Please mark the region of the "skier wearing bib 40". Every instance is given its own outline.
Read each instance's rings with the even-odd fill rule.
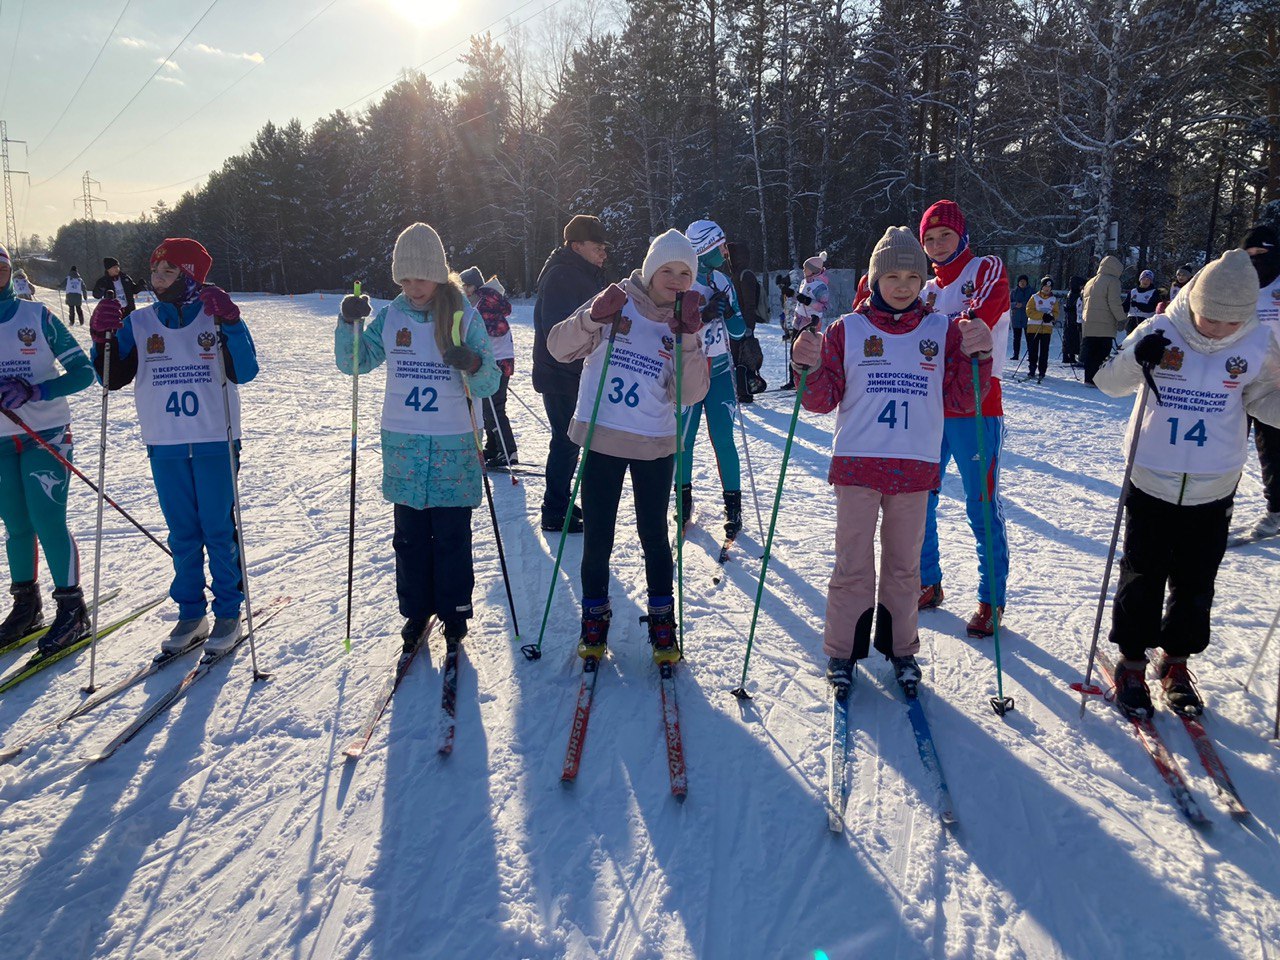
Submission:
[[[223,289],[204,283],[213,262],[205,247],[192,238],[170,238],[157,247],[151,258],[151,284],[158,301],[122,317],[124,302],[111,294],[96,305],[89,322],[95,345],[93,359],[100,378],[109,353],[108,389],[117,390],[133,382],[137,414],[173,556],[174,575],[169,594],[178,605],[179,620],[161,646],[166,653],[184,650],[207,633],[206,649],[213,654],[227,653],[240,639],[240,610],[244,597],[240,560],[240,539],[234,519],[234,470],[239,470],[240,408],[237,385],[251,381],[259,373],[255,347],[238,308]],[[207,552],[215,621],[210,631],[206,620],[205,567]],[[228,454],[227,406],[238,457],[233,465]],[[228,383],[225,405],[216,350],[220,350]]]
[[[1126,506],[1127,520],[1110,638],[1123,656],[1115,672],[1117,704],[1132,716],[1149,717],[1153,709],[1145,678],[1147,648],[1160,647],[1164,651],[1156,669],[1167,704],[1175,711],[1195,715],[1204,709],[1188,668],[1188,658],[1208,648],[1216,574],[1226,548],[1232,505],[1247,453],[1248,415],[1280,427],[1280,347],[1256,317],[1257,275],[1246,251],[1232,249],[1197,274],[1163,315],[1142,322],[1124,343],[1122,350],[1096,373],[1095,382],[1107,395],[1120,396],[1141,390],[1144,367],[1151,371],[1155,387],[1142,408],[1136,403],[1128,430],[1139,431]]]
[[[417,645],[433,615],[440,619],[447,646],[454,647],[465,636],[472,611],[474,580],[471,523],[472,510],[482,502],[482,477],[467,399],[467,388],[476,403],[495,392],[501,377],[483,321],[466,300],[458,276],[450,272],[438,232],[425,223],[413,223],[397,237],[392,259],[392,277],[403,290],[364,330],[359,344],[358,373],[367,373],[385,362],[388,368],[381,420],[384,498],[394,505],[394,546],[399,613],[407,619],[401,633],[406,653]],[[339,371],[352,374],[354,323],[371,313],[367,297],[346,296],[335,333],[335,358]],[[456,323],[461,343],[453,341]]]
[[[793,364],[811,368],[802,402],[806,409],[821,414],[838,408],[829,478],[836,491],[836,560],[828,589],[823,651],[830,657],[826,676],[837,687],[847,688],[852,680],[852,662],[869,656],[874,627],[874,648],[893,663],[897,679],[908,696],[915,696],[921,673],[914,657],[919,648],[917,586],[928,498],[940,481],[939,453],[943,440],[944,413],[971,417],[975,409],[971,358],[979,358],[980,387],[989,389],[993,332],[980,320],[932,312],[919,298],[928,266],[924,251],[908,227],[890,227],[873,252],[868,277],[871,299],[830,325],[822,335],[811,329],[802,333],[791,351]],[[875,564],[876,527],[881,517],[881,559],[878,585]]]
[[[675,334],[682,333],[681,398],[697,403],[708,393],[709,376],[703,348],[700,294],[686,293],[679,321],[673,312],[677,293],[691,290],[698,265],[692,246],[678,230],[670,230],[653,241],[640,270],[606,290],[549,331],[548,348],[559,362],[585,359],[570,438],[582,447],[592,431],[581,480],[584,532],[581,576],[583,612],[579,655],[598,661],[605,653],[610,616],[609,567],[624,476],[630,471],[638,531],[645,559],[648,610],[647,623],[655,661],[661,663],[679,660],[673,586],[673,561],[665,514],[673,479],[676,442]],[[617,327],[607,371],[603,367],[610,327]],[[593,416],[593,406],[603,377],[603,398]]]
[[[982,320],[992,331],[996,346],[991,374],[992,384],[982,403],[985,465],[979,461],[974,413],[961,414],[948,410],[941,441],[941,470],[944,474],[949,460],[954,458],[963,483],[968,521],[975,537],[979,567],[978,604],[967,625],[969,636],[984,637],[994,633],[993,606],[1003,616],[1009,557],[1003,507],[998,495],[1000,455],[1004,434],[1000,377],[1005,365],[1004,349],[1010,324],[1010,292],[1004,263],[995,256],[976,257],[970,249],[965,217],[955,202],[943,199],[930,207],[920,221],[919,236],[935,275],[925,286],[921,299],[935,310],[953,319],[962,315]],[[930,495],[921,563],[920,608],[936,607],[943,600],[941,559],[937,527],[940,486]],[[984,496],[991,501],[991,543],[985,543]]]
[[[729,342],[743,337],[746,327],[731,280],[719,269],[726,265],[726,237],[719,225],[710,220],[699,220],[690,224],[685,234],[697,256],[697,275],[693,288],[703,298],[704,352],[710,363],[710,386],[704,399],[692,402],[684,396],[682,474],[684,486],[680,492],[679,523],[688,524],[692,513],[692,485],[693,450],[704,411],[722,486],[725,509],[725,535],[729,540],[737,536],[742,526],[740,462],[734,432],[734,418],[737,411],[735,377]]]
[[[70,644],[87,630],[87,616],[79,581],[79,554],[66,520],[69,470],[7,417],[0,419],[0,515],[7,535],[6,550],[11,580],[12,609],[0,627],[0,645],[11,644],[42,624],[44,618],[37,576],[37,542],[43,548],[53,581],[57,613],[52,627],[40,640],[41,653],[52,653]],[[63,324],[43,306],[16,298],[11,280],[9,252],[0,246],[0,408],[13,412],[70,460],[72,453],[69,407],[65,397],[93,383],[90,362]]]

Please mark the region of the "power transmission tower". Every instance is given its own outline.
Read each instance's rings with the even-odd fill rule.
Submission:
[[[87,169],[82,178],[82,196],[74,199],[74,203],[82,203],[84,210],[84,231],[85,259],[86,263],[92,263],[94,259],[91,250],[91,242],[94,249],[97,245],[96,224],[93,207],[93,203],[102,203],[105,207],[108,203],[103,199],[93,194],[94,187],[101,188],[101,182],[91,178]]]
[[[19,171],[11,170],[9,148],[9,143],[22,143],[25,148],[26,141],[10,140],[7,135],[7,122],[0,120],[0,156],[3,166],[3,179],[5,212],[6,244],[12,256],[17,256],[17,251],[15,245],[18,241],[13,195],[11,184],[11,172],[26,175],[27,171],[23,170]]]

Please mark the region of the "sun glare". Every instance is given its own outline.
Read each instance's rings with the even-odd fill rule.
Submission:
[[[452,19],[458,11],[460,0],[387,0],[388,5],[401,16],[407,20],[420,26],[441,24]]]

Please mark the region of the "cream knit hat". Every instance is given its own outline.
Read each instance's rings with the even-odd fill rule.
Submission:
[[[909,228],[904,226],[889,227],[877,244],[871,256],[868,277],[868,285],[873,291],[880,275],[892,271],[908,271],[916,273],[920,276],[922,285],[929,277],[927,257],[917,238]]]
[[[1248,254],[1239,248],[1228,251],[1197,274],[1190,291],[1190,307],[1197,316],[1222,322],[1237,323],[1246,322],[1256,316],[1258,291],[1258,275]]]
[[[646,286],[650,283],[658,270],[667,263],[680,262],[689,266],[692,274],[696,279],[698,268],[698,260],[693,247],[688,238],[678,230],[671,229],[653,240],[643,262],[641,273]]]
[[[444,283],[449,280],[449,270],[443,244],[437,232],[428,224],[417,222],[406,228],[397,238],[393,254],[392,270],[393,280],[398,283],[406,279],[418,279]]]

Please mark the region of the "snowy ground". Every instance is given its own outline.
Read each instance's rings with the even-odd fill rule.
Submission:
[[[1237,825],[1224,814],[1177,724],[1159,718],[1214,826],[1198,833],[1183,822],[1127,725],[1098,704],[1082,722],[1069,683],[1081,673],[1122,470],[1119,440],[1127,404],[1087,390],[1056,366],[1043,386],[1008,386],[1004,486],[1014,563],[1002,665],[1017,710],[1000,720],[986,703],[995,690],[992,644],[965,639],[976,569],[954,474],[946,483],[941,521],[948,603],[922,618],[924,697],[961,821],[950,833],[938,825],[904,711],[877,661],[851,697],[852,789],[845,835],[829,834],[823,802],[828,702],[819,642],[834,523],[826,473],[830,418],[801,416],[748,685],[756,697],[743,712],[729,692],[740,674],[760,551],[752,507],[745,546],[718,587],[711,584],[718,514],[709,445],[699,445],[696,480],[702,521],[686,552],[686,660],[678,679],[691,793],[682,807],[669,796],[655,672],[644,643],[641,556],[633,533],[622,533],[615,555],[614,624],[578,783],[568,790],[558,781],[576,689],[577,541],[568,546],[540,663],[525,662],[514,641],[486,511],[475,513],[478,618],[465,645],[455,754],[437,756],[440,639],[414,667],[364,759],[351,766],[341,756],[398,648],[389,506],[380,500],[377,416],[382,376],[363,379],[355,649],[343,653],[350,384],[332,365],[333,297],[242,297],[263,360],[260,378],[245,390],[245,526],[256,600],[288,593],[296,604],[260,636],[259,655],[274,679],[253,685],[244,652],[108,762],[88,769],[78,762],[177,678],[166,673],[67,728],[0,773],[0,938],[10,958],[799,958],[818,957],[1273,957],[1280,942],[1280,756],[1265,738],[1277,657],[1269,654],[1254,694],[1239,690],[1273,612],[1275,545],[1231,551],[1219,576],[1216,643],[1198,671],[1213,712],[1208,723],[1256,820]],[[536,639],[556,547],[535,526],[541,480],[493,482],[524,640]],[[14,741],[77,702],[89,663],[84,656],[0,697],[0,740]],[[110,614],[167,587],[167,558],[108,512],[104,583],[125,588]],[[129,398],[115,398],[111,422],[109,491],[146,522],[162,529]],[[766,396],[744,411],[766,522],[793,400],[786,394]],[[151,654],[174,614],[167,604],[99,649],[98,682],[120,675]],[[98,394],[73,398],[79,464],[96,473]],[[525,462],[543,461],[546,429],[514,396],[510,403]],[[72,502],[90,582],[94,498],[78,485]],[[776,329],[761,328],[773,384],[782,372]],[[1245,478],[1239,525],[1260,507],[1258,483]],[[531,309],[517,308],[519,351],[529,357]],[[514,394],[540,412],[522,359]]]

